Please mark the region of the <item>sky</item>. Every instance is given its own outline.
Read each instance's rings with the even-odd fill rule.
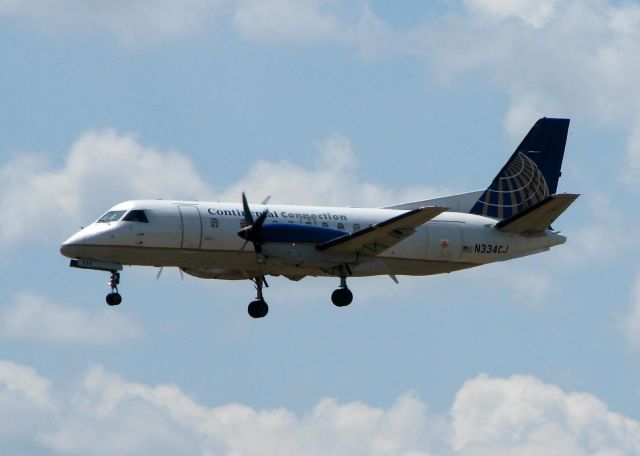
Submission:
[[[0,416],[1,454],[418,455],[640,455],[640,212],[640,3],[608,0],[452,0],[388,2],[380,0],[205,0],[159,1],[0,0]],[[571,118],[560,191],[583,195],[554,225],[569,238],[566,244],[541,255],[433,277],[365,278],[348,281],[355,297],[351,306],[338,309],[329,300],[338,279],[309,277],[297,283],[273,277],[264,293],[271,310],[263,320],[250,320],[245,309],[255,292],[250,281],[226,282],[182,277],[177,269],[124,268],[120,289],[124,302],[115,309],[105,306],[107,273],[71,269],[58,250],[62,241],[121,201],[148,198],[240,201],[242,190],[256,203],[270,194],[272,203],[377,206],[485,188],[535,121],[542,116]]]

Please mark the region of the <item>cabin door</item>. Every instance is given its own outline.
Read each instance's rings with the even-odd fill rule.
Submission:
[[[202,230],[202,223],[200,213],[197,206],[190,206],[184,205],[178,207],[180,213],[182,229],[182,239],[181,248],[184,250],[197,250],[201,248]]]

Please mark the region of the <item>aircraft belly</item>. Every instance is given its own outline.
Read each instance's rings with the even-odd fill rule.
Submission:
[[[256,261],[255,253],[249,251],[240,253],[235,251],[188,250],[175,248],[141,247],[137,246],[84,246],[78,246],[75,253],[75,257],[117,262],[128,265],[147,266],[192,267],[227,267],[231,265],[240,268],[255,265]]]

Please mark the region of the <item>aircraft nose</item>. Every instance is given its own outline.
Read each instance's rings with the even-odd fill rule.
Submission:
[[[63,242],[60,247],[60,253],[64,256],[70,258],[75,258],[76,256],[75,254],[77,251],[78,244],[74,243],[73,241],[73,237],[72,237]]]
[[[60,247],[60,253],[64,256],[70,258],[77,258],[79,255],[79,253],[84,236],[81,231],[73,235],[63,242]]]

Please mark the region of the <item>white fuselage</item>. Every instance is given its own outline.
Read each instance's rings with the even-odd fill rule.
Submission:
[[[376,256],[338,255],[319,251],[311,244],[273,243],[265,245],[258,261],[250,243],[243,249],[245,241],[236,234],[243,226],[244,219],[242,205],[230,203],[141,200],[118,204],[111,211],[140,209],[145,211],[149,222],[129,221],[95,222],[72,236],[62,245],[61,251],[66,257],[96,260],[131,265],[178,267],[193,275],[204,278],[245,279],[263,275],[282,275],[296,280],[305,276],[335,275],[335,268],[347,264],[352,276],[387,275],[427,275],[453,271],[541,252],[566,241],[565,237],[552,230],[533,236],[501,232],[495,228],[496,219],[465,213],[445,212],[420,226],[410,236]],[[315,225],[351,233],[383,221],[407,211],[394,209],[269,205],[266,223]],[[254,217],[268,206],[253,204]]]

